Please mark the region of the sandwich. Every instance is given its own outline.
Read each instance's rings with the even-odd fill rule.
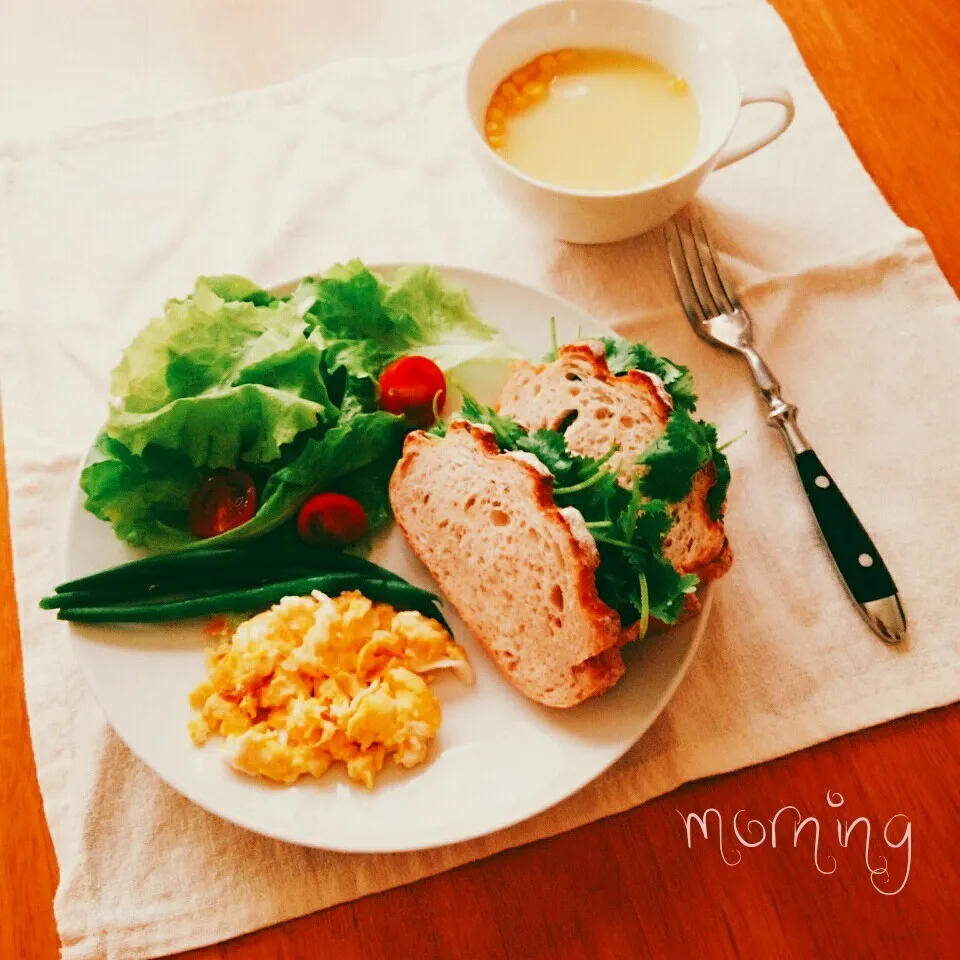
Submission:
[[[515,363],[495,411],[465,397],[461,412],[448,424],[409,434],[390,484],[390,501],[396,521],[413,549],[466,624],[510,682],[529,698],[551,707],[569,708],[612,687],[625,672],[621,647],[698,612],[697,587],[726,573],[733,559],[722,521],[730,472],[713,425],[693,418],[696,402],[689,370],[657,355],[647,347],[612,337],[564,345],[540,363]]]

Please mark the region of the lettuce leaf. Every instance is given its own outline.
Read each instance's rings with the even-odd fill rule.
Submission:
[[[85,508],[100,519],[113,524],[117,536],[134,546],[165,550],[183,546],[194,539],[187,526],[187,510],[191,495],[202,475],[185,457],[154,447],[137,457],[123,445],[101,432],[91,450],[81,476],[81,488],[86,495]]]
[[[399,458],[404,437],[414,426],[402,417],[378,410],[367,413],[359,413],[332,427],[321,436],[307,438],[296,455],[267,480],[259,509],[251,520],[219,536],[196,542],[206,547],[256,538],[275,529],[296,515],[302,505],[315,493],[333,488],[333,481],[388,460],[391,470]]]
[[[522,354],[507,344],[498,335],[495,339],[485,340],[450,338],[437,343],[414,347],[408,352],[429,358],[447,375],[459,373],[463,368],[473,364],[487,364],[502,367],[505,373],[511,363],[524,358]]]
[[[383,303],[384,309],[403,330],[411,328],[415,331],[411,341],[420,344],[435,344],[455,333],[459,339],[492,340],[498,336],[497,330],[481,321],[472,310],[466,291],[447,283],[435,267],[411,265],[397,270],[384,292]]]
[[[225,301],[215,293],[209,281],[200,278],[191,297],[168,302],[163,316],[151,322],[128,348],[111,378],[112,401],[107,427],[108,435],[138,455],[151,444],[184,454],[195,467],[235,467],[241,460],[258,464],[279,458],[281,447],[303,432],[337,416],[337,408],[330,402],[322,375],[323,343],[305,335],[305,325],[291,304],[278,301],[271,307],[260,307],[246,300]]]
[[[201,278],[212,291],[224,301],[248,301],[258,306],[265,306],[275,302],[277,298],[248,279],[238,275],[221,275],[210,277]]]
[[[369,375],[377,376],[390,361],[403,354],[412,352],[430,357],[446,372],[471,359],[498,359],[518,356],[502,342],[497,330],[481,321],[472,310],[466,291],[447,283],[435,267],[415,265],[398,269],[388,283],[356,260],[334,266],[325,276],[303,280],[291,298],[306,322],[331,346],[336,345],[340,353],[349,353],[350,344],[356,345],[354,357],[362,360]]]
[[[367,516],[369,536],[374,535],[387,526],[393,518],[389,500],[389,482],[396,464],[391,457],[383,457],[368,466],[351,471],[329,485],[329,489],[334,492],[343,493],[357,500],[363,507]]]
[[[446,372],[474,361],[497,362],[517,356],[472,310],[465,291],[447,284],[433,267],[400,268],[388,282],[355,260],[301,282],[289,297],[277,298],[247,278],[231,275],[198,278],[191,296],[167,302],[162,316],[150,323],[131,344],[112,376],[110,418],[81,477],[89,511],[113,524],[118,536],[134,545],[160,549],[254,538],[276,530],[292,519],[308,496],[325,489],[352,492],[364,504],[373,529],[389,521],[388,480],[411,424],[377,409],[378,379],[385,366],[404,353],[425,353]],[[188,499],[202,476],[221,467],[250,472],[261,492],[259,509],[251,521],[213,540],[196,541],[187,528]]]
[[[337,264],[321,277],[304,279],[293,296],[293,301],[303,313],[304,320],[329,340],[371,340],[399,353],[418,339],[419,329],[416,321],[408,314],[399,314],[385,309],[384,300],[388,290],[385,283],[357,259],[344,264]]]

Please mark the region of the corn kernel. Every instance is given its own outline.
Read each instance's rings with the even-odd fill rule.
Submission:
[[[532,79],[533,72],[529,67],[516,71],[510,78],[515,85],[522,88],[525,83]]]
[[[508,104],[512,104],[517,98],[520,92],[518,88],[514,83],[507,81],[501,85],[500,92],[506,100]]]
[[[494,121],[488,121],[485,125],[485,133],[489,136],[501,135],[504,131],[502,122]]]
[[[500,122],[502,123],[506,115],[505,110],[501,108],[492,106],[487,110],[486,120],[489,122]]]
[[[682,78],[677,77],[672,80],[670,84],[670,88],[674,93],[681,94],[687,92],[688,86],[686,81]]]
[[[496,150],[502,150],[504,142],[504,137],[503,132],[499,134],[487,134],[487,143]]]
[[[564,64],[570,63],[577,58],[578,54],[576,50],[566,49],[557,52],[556,57],[559,63]]]
[[[541,97],[545,92],[545,88],[543,84],[536,82],[527,82],[523,88],[523,95],[531,99],[535,99]]]
[[[489,106],[490,109],[497,109],[504,111],[508,106],[507,100],[500,94],[496,93],[491,99]]]
[[[544,73],[549,74],[556,72],[558,65],[558,61],[556,57],[551,54],[547,54],[542,56],[538,59],[537,64]]]

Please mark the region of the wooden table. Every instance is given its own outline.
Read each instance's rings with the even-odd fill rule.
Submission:
[[[699,956],[830,957],[947,957],[960,937],[960,762],[960,707],[950,707],[851,736],[757,768],[698,783],[617,817],[414,884],[183,956],[237,960],[335,957],[339,960],[427,958],[493,960]],[[954,289],[960,288],[960,168],[956,162],[960,109],[960,3],[931,0],[890,5],[883,0],[774,0],[863,162],[902,219],[925,232]],[[57,871],[45,824],[27,734],[4,483],[0,489],[0,959],[45,960],[58,954],[52,908]],[[738,809],[767,820],[787,803],[820,814],[825,829],[834,829],[825,794],[841,790],[849,816],[866,815],[877,829],[897,812],[910,818],[913,835],[910,881],[897,897],[874,892],[855,841],[828,877],[816,871],[810,842],[797,849],[760,846],[735,866],[726,866],[714,844],[694,843],[690,850],[676,808],[689,812],[716,806],[729,820]]]

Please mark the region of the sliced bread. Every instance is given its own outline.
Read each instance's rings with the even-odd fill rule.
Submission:
[[[553,500],[551,475],[536,458],[524,453],[501,453],[489,429],[456,420],[443,439],[419,431],[409,435],[390,483],[390,501],[397,522],[413,549],[473,633],[514,686],[531,699],[552,707],[570,707],[613,686],[625,670],[618,646],[624,639],[617,614],[598,598],[594,575],[600,557],[578,510],[557,508]]]

